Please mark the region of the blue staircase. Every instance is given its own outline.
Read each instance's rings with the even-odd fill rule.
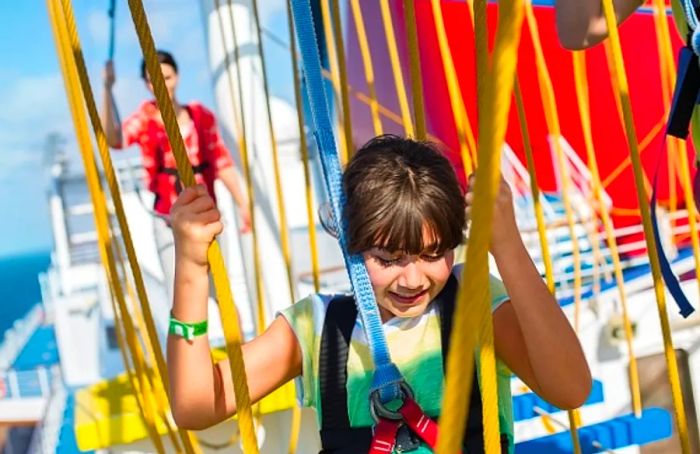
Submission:
[[[521,394],[513,397],[513,411],[514,421],[521,421],[539,416],[534,407],[540,408],[551,415],[562,410],[549,403],[532,392]],[[602,381],[594,380],[591,392],[584,405],[591,405],[597,403],[603,402],[604,398]]]
[[[660,408],[651,407],[644,410],[640,418],[636,418],[633,414],[626,415],[596,424],[579,428],[579,437],[583,454],[589,454],[602,452],[606,450],[617,449],[632,445],[642,445],[670,437],[672,433],[672,418],[668,411]],[[568,431],[559,433],[519,443],[515,447],[515,454],[569,454],[573,452],[571,437]]]

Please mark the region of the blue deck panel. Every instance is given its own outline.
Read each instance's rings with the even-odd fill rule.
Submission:
[[[513,397],[513,411],[514,421],[521,421],[539,416],[534,409],[536,406],[549,413],[554,413],[562,410],[549,403],[532,392],[523,394],[519,395]],[[583,405],[591,405],[597,403],[603,402],[604,398],[603,387],[602,381],[594,380],[590,395]]]
[[[670,413],[664,409],[651,407],[643,410],[642,417],[638,419],[632,414],[619,417],[600,423],[580,428],[579,432],[582,454],[590,454],[602,452],[606,449],[617,449],[632,445],[642,445],[670,437],[672,433],[672,421]],[[519,443],[515,447],[515,454],[569,454],[573,452],[571,437],[568,431],[559,433]],[[602,447],[595,447],[593,442],[598,442]]]
[[[75,436],[74,423],[75,396],[74,392],[69,391],[66,401],[63,418],[63,422],[59,434],[56,450],[56,454],[94,453],[94,451],[83,451],[79,450]]]
[[[30,370],[40,366],[48,367],[59,363],[59,357],[56,339],[53,325],[46,325],[38,328],[33,334],[12,365],[12,369],[19,370]]]

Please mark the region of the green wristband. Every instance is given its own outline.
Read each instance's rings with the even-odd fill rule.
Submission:
[[[181,337],[188,341],[192,340],[196,337],[201,336],[207,333],[208,325],[208,321],[206,320],[194,323],[187,323],[178,320],[171,315],[169,323],[169,333],[173,335]]]

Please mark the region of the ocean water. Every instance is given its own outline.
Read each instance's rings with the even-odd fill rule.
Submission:
[[[0,340],[7,329],[12,326],[14,321],[24,316],[34,304],[41,301],[41,295],[38,277],[38,273],[46,270],[50,261],[50,251],[33,251],[25,254],[0,257]]]

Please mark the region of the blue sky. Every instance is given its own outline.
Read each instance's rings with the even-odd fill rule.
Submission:
[[[0,112],[0,211],[4,220],[0,224],[0,257],[39,249],[50,250],[52,242],[46,192],[49,180],[42,164],[46,136],[54,131],[66,137],[68,155],[76,156],[74,138],[44,0],[28,0],[24,1],[0,1],[0,99],[3,107]],[[157,47],[173,51],[180,67],[181,81],[177,98],[183,102],[196,99],[213,108],[212,90],[208,68],[202,13],[199,0],[145,0],[144,4]],[[116,100],[123,117],[149,95],[139,77],[141,53],[125,0],[118,0],[115,65],[117,71]],[[101,95],[101,69],[107,55],[109,22],[107,15],[109,0],[73,0],[83,50],[97,97]],[[270,88],[273,94],[289,100],[291,96],[291,84],[284,78],[291,73],[279,68],[280,62],[289,62],[288,53],[270,39],[264,39],[267,60],[277,62]],[[265,28],[287,41],[285,0],[259,0]]]

